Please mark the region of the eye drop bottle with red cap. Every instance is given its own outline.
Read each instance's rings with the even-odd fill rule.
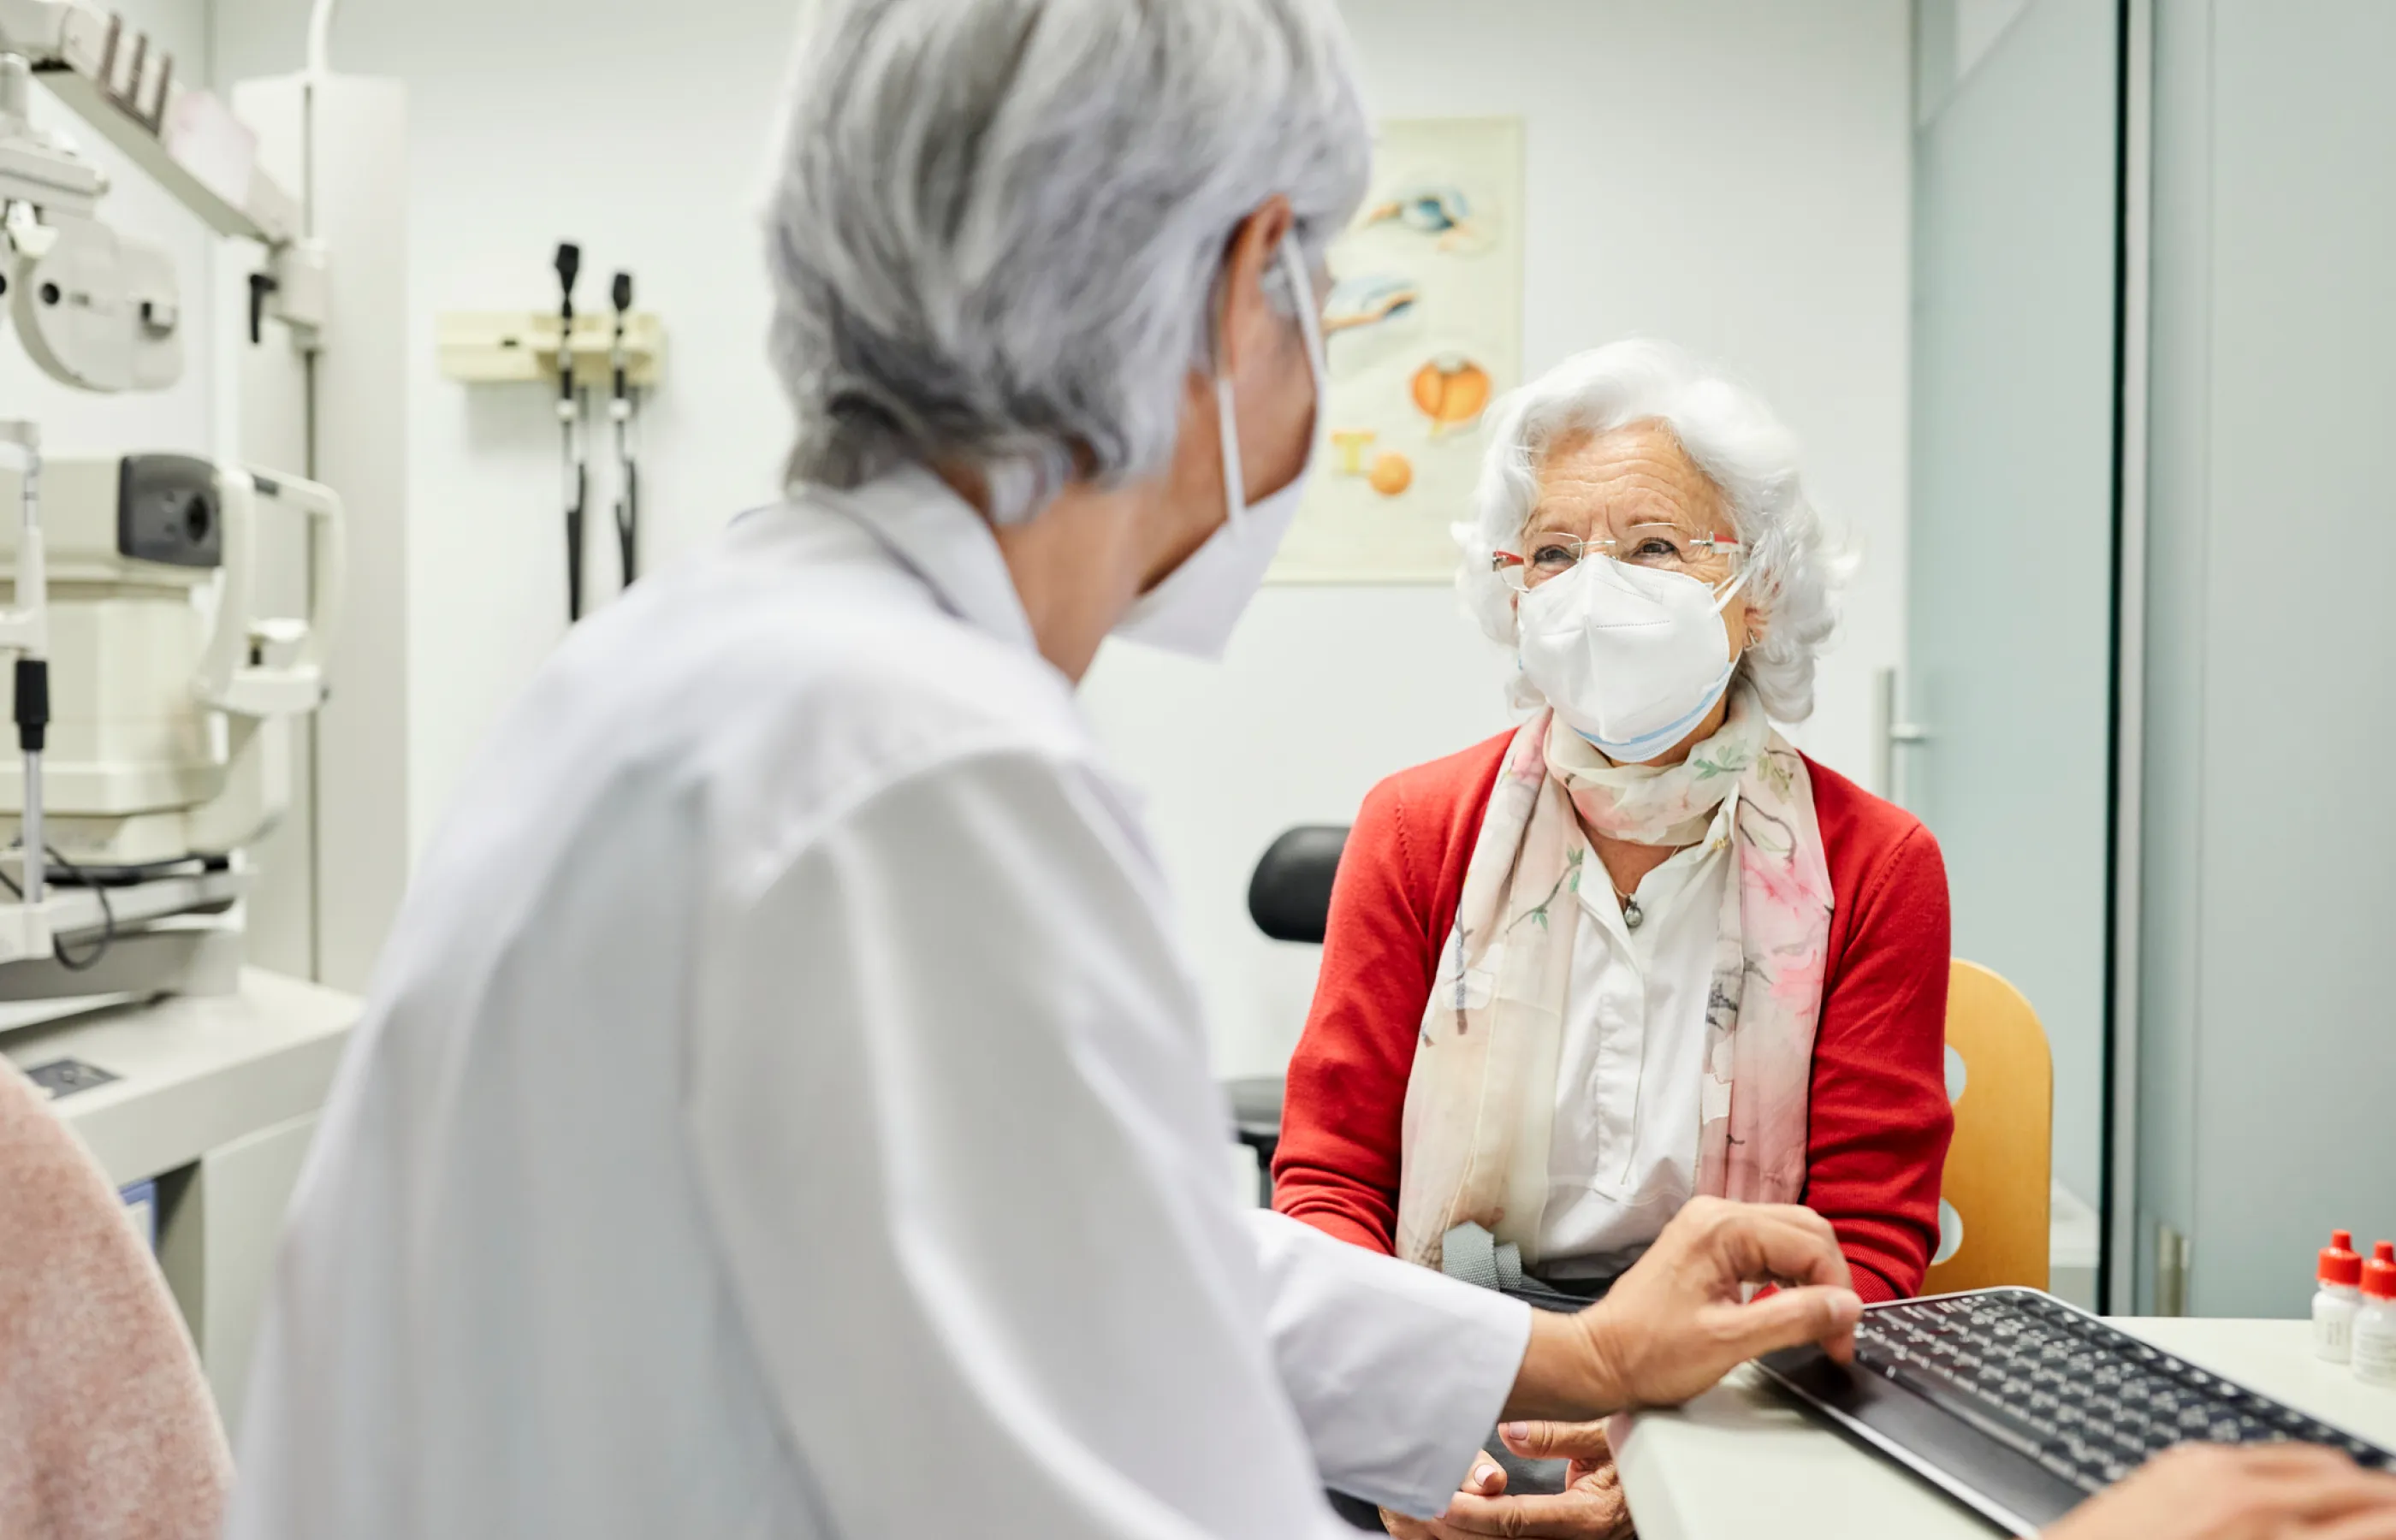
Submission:
[[[2396,1388],[2396,1245],[2382,1240],[2375,1245],[2375,1255],[2363,1267],[2361,1287],[2364,1301],[2353,1322],[2351,1358],[2356,1378],[2367,1385]]]
[[[2351,1232],[2341,1229],[2334,1231],[2331,1246],[2320,1250],[2317,1275],[2319,1289],[2312,1300],[2313,1347],[2317,1358],[2340,1364],[2349,1361],[2352,1323],[2363,1304],[2360,1285],[2363,1261],[2352,1248]]]

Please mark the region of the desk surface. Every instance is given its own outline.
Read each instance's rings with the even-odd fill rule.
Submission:
[[[1748,1540],[1759,1535],[1803,1540],[1817,1535],[1846,1540],[1981,1540],[1996,1532],[1901,1470],[1808,1422],[1771,1392],[1750,1367],[1685,1407],[1617,1420],[1617,1459],[1642,1540]],[[2312,1358],[2309,1321],[2136,1319],[2114,1321],[2123,1330],[2375,1442],[2396,1447],[2396,1391],[2361,1386],[2346,1368]]]
[[[61,1058],[80,1059],[120,1078],[112,1082],[73,1094],[53,1104],[119,1187],[179,1168],[227,1142],[319,1109],[361,1006],[355,998],[307,982],[245,968],[236,993],[215,997],[175,997],[151,1002],[106,1006],[12,1030],[0,1017],[0,1055],[25,1070]]]

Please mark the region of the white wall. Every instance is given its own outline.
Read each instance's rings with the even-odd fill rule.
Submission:
[[[1796,735],[1801,744],[1849,776],[1870,777],[1872,675],[1898,660],[1903,644],[1909,257],[1910,20],[1905,0],[1520,0],[1463,10],[1442,0],[1346,0],[1376,112],[1387,115],[1519,114],[1526,121],[1526,370],[1535,375],[1578,350],[1632,333],[1668,338],[1724,362],[1763,390],[1804,438],[1814,495],[1853,527],[1867,556],[1841,642],[1823,670],[1817,715]],[[1388,772],[1462,748],[1505,726],[1499,658],[1444,590],[1269,589],[1218,673],[1119,648],[1103,657],[1085,693],[1119,762],[1152,793],[1152,822],[1180,892],[1214,1014],[1218,1067],[1226,1073],[1276,1073],[1297,1032],[1313,980],[1310,954],[1263,941],[1244,910],[1248,871],[1273,834],[1297,822],[1346,822],[1371,784]]]
[[[411,171],[397,195],[409,199],[412,474],[410,540],[411,835],[419,846],[484,734],[565,631],[564,538],[553,397],[539,387],[467,389],[438,377],[433,318],[449,310],[554,309],[553,246],[564,238],[584,246],[580,305],[601,309],[615,268],[637,273],[640,306],[664,314],[671,333],[670,378],[648,410],[644,475],[649,562],[686,551],[776,490],[788,416],[763,358],[766,309],[754,214],[771,111],[796,12],[791,0],[709,0],[703,27],[687,8],[625,0],[354,0],[340,10],[331,53],[338,71],[400,77],[410,92]],[[304,49],[307,0],[219,0],[220,78],[231,80],[298,68]],[[603,435],[592,489],[594,590],[614,587],[611,456]]]
[[[616,266],[630,266],[672,335],[670,379],[651,411],[646,475],[653,554],[686,550],[775,488],[786,416],[762,356],[766,307],[753,217],[768,126],[796,9],[791,0],[710,0],[702,27],[686,8],[616,0],[350,0],[334,34],[337,68],[401,76],[411,89],[414,392],[412,784],[419,840],[488,724],[562,632],[564,604],[555,425],[539,389],[469,392],[436,376],[432,326],[440,311],[552,305],[551,249],[563,237],[584,245],[590,305]],[[1735,364],[1776,400],[1810,443],[1817,494],[1862,533],[1871,561],[1805,742],[1850,773],[1867,769],[1870,671],[1895,659],[1902,632],[1907,252],[1908,26],[1904,0],[1695,0],[1664,7],[1625,0],[1517,0],[1468,14],[1426,0],[1351,0],[1376,109],[1390,114],[1519,113],[1528,120],[1528,367],[1630,331],[1670,337]],[[1125,768],[1152,793],[1153,824],[1185,902],[1227,1071],[1277,1069],[1311,985],[1311,959],[1269,948],[1244,918],[1246,871],[1273,832],[1297,820],[1344,821],[1380,774],[1471,743],[1503,725],[1497,657],[1463,626],[1445,590],[1276,590],[1262,596],[1224,671],[1130,656],[1103,658],[1087,690],[1092,714]],[[220,79],[293,68],[300,56],[305,0],[218,0]]]

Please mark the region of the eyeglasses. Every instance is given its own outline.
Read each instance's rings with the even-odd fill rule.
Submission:
[[[1584,539],[1559,532],[1535,531],[1524,537],[1524,553],[1501,551],[1492,553],[1491,567],[1514,590],[1526,590],[1570,570],[1592,553],[1646,568],[1712,578],[1724,576],[1725,566],[1734,568],[1745,547],[1737,540],[1709,536],[1693,536],[1672,524],[1634,524],[1618,538]]]

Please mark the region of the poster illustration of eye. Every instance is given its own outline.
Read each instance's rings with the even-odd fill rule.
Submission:
[[[1285,583],[1445,583],[1458,560],[1449,526],[1470,517],[1489,405],[1521,379],[1523,124],[1516,118],[1388,119],[1377,126],[1372,185],[1352,226],[1333,243],[1328,258],[1334,284],[1324,318],[1330,383],[1313,477],[1270,577]]]

